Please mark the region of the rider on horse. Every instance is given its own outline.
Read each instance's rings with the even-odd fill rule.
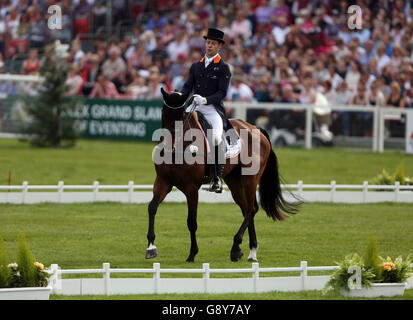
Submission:
[[[226,96],[230,81],[231,75],[229,66],[223,60],[218,52],[224,46],[224,32],[210,27],[206,36],[204,36],[205,42],[205,56],[198,62],[192,64],[189,72],[189,76],[182,89],[182,94],[186,100],[190,93],[194,92],[195,111],[202,113],[210,124],[212,128],[212,141],[215,147],[215,174],[213,183],[209,190],[218,193],[222,192],[222,179],[225,163],[225,157],[226,143],[222,134],[233,127],[227,118],[223,103]],[[191,107],[186,110],[190,111]]]

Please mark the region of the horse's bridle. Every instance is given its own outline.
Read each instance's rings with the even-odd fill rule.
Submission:
[[[192,117],[193,113],[198,105],[194,102],[192,101],[191,109],[190,110],[185,116],[183,124],[183,128],[185,128],[186,123],[188,123]],[[173,110],[177,110],[184,107],[185,103],[185,102],[181,105],[177,107],[173,107],[167,104],[164,98],[164,102],[163,100],[165,106]],[[192,95],[189,100],[189,101],[193,100],[193,99],[195,95]],[[175,134],[175,129],[173,129],[172,128],[171,133]],[[175,149],[174,145],[173,147],[173,151]],[[175,93],[182,94],[178,92],[177,92]],[[191,130],[191,127],[188,128]]]

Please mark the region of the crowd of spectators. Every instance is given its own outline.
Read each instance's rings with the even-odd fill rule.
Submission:
[[[317,92],[323,94],[331,104],[348,105],[391,106],[401,108],[413,108],[413,1],[393,0],[368,0],[346,1],[320,0],[201,0],[187,1],[159,0],[142,16],[120,37],[96,37],[90,50],[84,51],[82,33],[89,30],[87,14],[93,11],[94,19],[104,26],[106,13],[105,1],[91,0],[64,1],[48,0],[2,0],[0,7],[0,33],[13,35],[7,51],[0,41],[0,49],[3,54],[25,50],[29,53],[21,68],[21,74],[37,74],[39,67],[38,52],[47,41],[57,39],[70,44],[70,55],[67,62],[73,64],[67,81],[70,88],[68,93],[92,97],[138,99],[143,100],[160,98],[159,88],[163,86],[169,90],[181,89],[192,63],[203,58],[204,36],[210,26],[224,30],[226,43],[221,53],[225,61],[231,65],[232,79],[227,97],[227,101],[245,101],[299,103],[314,103]],[[341,118],[342,127],[334,129],[348,135],[356,123],[358,128],[371,127],[371,113],[333,113],[333,119]],[[47,6],[51,4],[60,4],[63,9],[63,29],[46,33]],[[349,6],[355,4],[361,8],[361,29],[349,28]],[[302,124],[304,114],[290,112],[284,123],[291,123],[291,129]],[[130,1],[114,1],[114,19],[122,19],[122,8]],[[165,11],[156,10],[157,2],[164,5]],[[370,135],[369,130],[362,129],[361,135]]]

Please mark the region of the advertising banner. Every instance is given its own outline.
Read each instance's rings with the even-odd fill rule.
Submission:
[[[135,139],[148,141],[152,141],[152,132],[161,127],[162,107],[162,101],[158,100],[148,101],[125,100],[89,99],[85,99],[77,111],[77,112],[71,115],[79,120],[79,124],[84,137],[89,138]]]

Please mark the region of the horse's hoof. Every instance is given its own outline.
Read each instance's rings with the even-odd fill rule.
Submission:
[[[243,254],[241,250],[234,252],[231,251],[231,256],[230,254],[231,260],[231,261],[235,262],[240,260],[242,258]]]
[[[194,257],[188,257],[186,261],[188,263],[194,263]]]
[[[251,262],[258,262],[258,260],[253,258],[248,258],[248,260],[246,261]]]
[[[158,255],[157,249],[156,248],[154,249],[150,249],[146,251],[145,258],[147,259],[151,259],[157,257]]]

